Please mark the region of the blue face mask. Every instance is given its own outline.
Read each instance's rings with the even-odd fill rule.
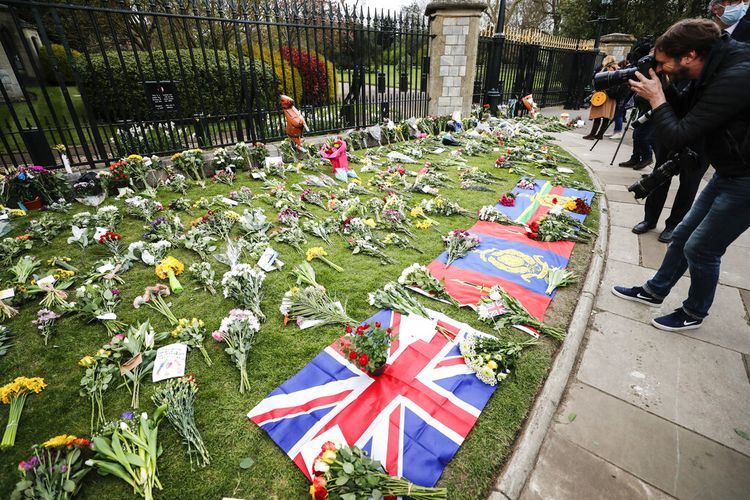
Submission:
[[[723,13],[719,18],[725,25],[730,26],[734,25],[742,19],[745,15],[748,9],[748,5],[742,3],[730,6],[726,6]]]

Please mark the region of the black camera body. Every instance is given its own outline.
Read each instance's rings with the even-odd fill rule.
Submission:
[[[647,175],[627,188],[628,191],[633,193],[636,199],[642,199],[647,197],[657,188],[663,184],[672,177],[679,174],[683,170],[695,169],[699,167],[699,159],[698,154],[689,148],[686,148],[681,151],[672,155],[669,159],[653,169],[652,173]]]
[[[630,80],[636,80],[635,72],[639,72],[648,78],[650,68],[655,70],[656,64],[656,59],[651,55],[647,55],[639,59],[634,67],[630,68],[613,71],[600,72],[594,76],[594,88],[598,91],[606,90],[613,87],[621,84]]]

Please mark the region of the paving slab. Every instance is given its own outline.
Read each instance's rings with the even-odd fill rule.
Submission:
[[[659,269],[669,244],[658,241],[658,237],[660,233],[660,226],[656,229],[638,236],[640,251],[641,249],[641,259],[640,264],[644,267],[654,270]],[[689,276],[686,271],[685,276]]]
[[[638,265],[640,260],[640,252],[638,236],[632,232],[629,228],[618,226],[611,226],[609,236],[612,243],[608,248],[608,253],[607,258],[635,265]]]
[[[617,186],[623,188],[622,190],[618,190],[610,189],[615,186],[610,184],[605,190],[606,195],[609,202],[614,202],[636,204],[642,207],[643,203],[640,201],[635,199],[632,194],[625,189],[625,186]]]
[[[740,353],[680,335],[643,328],[643,324],[611,313],[604,312],[596,315],[591,326],[589,339],[578,373],[578,379],[605,392],[750,456],[750,441],[743,439],[734,429],[750,433],[750,423],[746,420],[750,412],[750,383],[745,375],[745,365]]]
[[[595,309],[607,311],[647,324],[649,329],[656,331],[649,323],[653,317],[670,313],[681,305],[687,295],[689,284],[689,278],[681,278],[660,308],[653,308],[637,303],[621,299],[613,295],[610,290],[613,285],[642,285],[653,275],[654,271],[646,268],[612,260],[607,262],[600,289],[596,299]],[[682,335],[700,340],[743,353],[750,353],[750,326],[746,320],[744,306],[737,288],[721,285],[717,287],[716,297],[710,313],[700,329],[676,333],[673,335]]]
[[[521,500],[539,500],[573,498],[587,499],[604,498],[611,500],[628,500],[637,498],[668,499],[672,497],[619,468],[614,466],[562,437],[556,431],[551,431],[540,453],[540,459],[530,478],[526,488],[520,497]]]
[[[671,495],[686,499],[701,498],[734,499],[747,498],[747,493],[750,489],[750,457],[746,456],[589,386],[580,383],[570,386],[568,397],[561,410],[561,416],[576,414],[572,422],[567,418],[554,425],[554,431],[562,437],[663,491]],[[579,477],[581,481],[585,480],[587,476]]]

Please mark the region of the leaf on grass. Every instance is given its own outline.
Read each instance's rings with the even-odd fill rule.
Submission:
[[[572,413],[568,415],[568,421],[571,423],[576,419],[577,415],[576,413]]]
[[[749,434],[745,431],[744,430],[735,428],[734,430],[736,434],[737,434],[742,438],[746,440],[750,441],[750,434]]]
[[[254,464],[254,460],[250,457],[245,457],[247,458],[242,459],[239,464],[240,468],[244,469],[248,469]]]

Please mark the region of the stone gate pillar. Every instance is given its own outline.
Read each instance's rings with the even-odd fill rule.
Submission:
[[[430,53],[430,68],[428,88],[429,101],[429,113],[436,116],[450,114],[457,110],[461,110],[462,116],[468,116],[471,109],[474,80],[475,80],[480,17],[487,6],[484,2],[477,0],[437,0],[427,4],[424,15],[429,16],[431,38]]]

